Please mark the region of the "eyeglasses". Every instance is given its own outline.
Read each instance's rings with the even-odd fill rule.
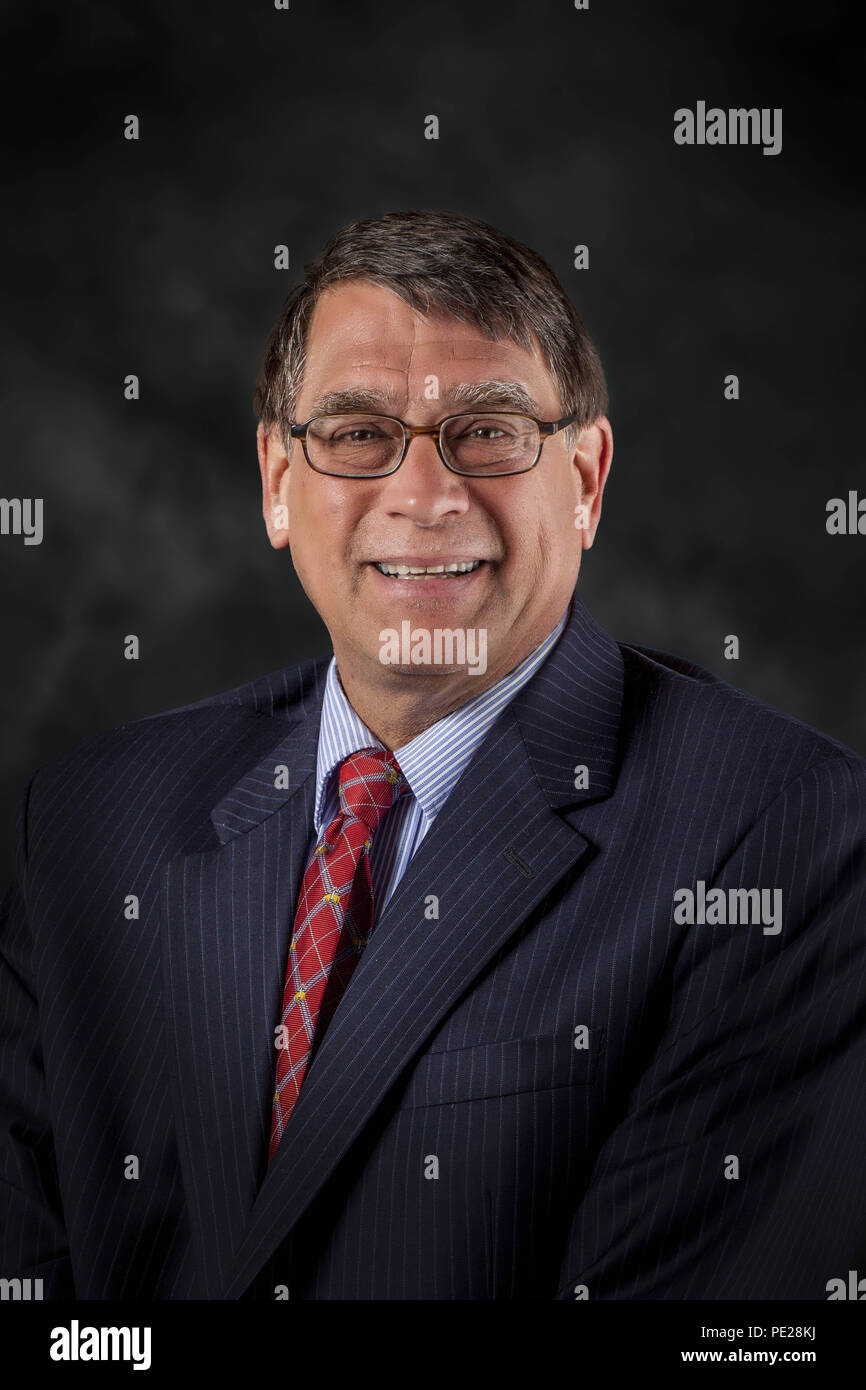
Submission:
[[[578,420],[575,412],[551,423],[513,412],[476,412],[453,415],[430,427],[410,427],[397,418],[373,413],[343,413],[311,417],[305,424],[290,424],[290,436],[301,440],[307,463],[316,471],[330,476],[366,478],[387,476],[397,470],[403,462],[412,438],[421,435],[433,436],[442,462],[455,474],[480,477],[503,476],[529,471],[539,460],[544,439]]]

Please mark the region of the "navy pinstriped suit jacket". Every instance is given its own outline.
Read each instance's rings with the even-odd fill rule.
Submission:
[[[45,1297],[180,1299],[274,1298],[278,1286],[295,1299],[607,1299],[826,1299],[826,1282],[854,1268],[866,1223],[864,886],[865,762],[852,751],[679,658],[614,642],[578,600],[554,652],[497,721],[424,840],[381,918],[313,1064],[272,1167],[266,1165],[278,1022],[291,924],[310,837],[325,658],[91,740],[34,776],[21,811],[18,878],[3,904],[0,969],[2,1277],[43,1277]],[[778,935],[757,924],[677,925],[672,895],[697,885],[783,889],[784,919]],[[289,788],[274,788],[276,764],[290,768]],[[140,899],[139,920],[124,917],[128,894]],[[577,766],[588,767],[588,788],[575,789]]]

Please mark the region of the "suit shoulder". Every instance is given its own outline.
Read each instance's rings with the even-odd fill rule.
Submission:
[[[192,703],[138,718],[83,739],[38,769],[34,776],[41,789],[61,782],[70,792],[91,778],[129,780],[146,774],[150,780],[163,776],[168,780],[193,777],[206,764],[220,763],[224,768],[236,762],[242,768],[259,746],[275,739],[274,726],[303,719],[321,697],[329,658],[322,658],[280,670]]]
[[[734,685],[704,667],[678,655],[633,644],[619,643],[625,666],[624,719],[646,734],[654,729],[656,739],[669,738],[671,755],[676,754],[682,768],[691,757],[694,774],[705,774],[708,766],[722,778],[763,782],[768,793],[779,789],[819,764],[835,760],[862,782],[866,777],[866,759],[843,742]]]

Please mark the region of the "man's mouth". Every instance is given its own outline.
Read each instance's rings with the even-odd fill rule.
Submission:
[[[416,564],[393,561],[376,561],[372,562],[382,575],[395,578],[412,580],[433,577],[450,577],[471,573],[485,562],[480,559],[423,564]]]

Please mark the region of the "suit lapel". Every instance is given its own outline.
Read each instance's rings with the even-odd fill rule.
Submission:
[[[235,1252],[230,1276],[218,1296],[239,1297],[312,1202],[408,1064],[471,983],[565,875],[577,868],[589,845],[559,812],[608,795],[615,773],[623,674],[620,650],[575,597],[567,626],[547,662],[499,717],[420,846],[381,917],[307,1075],[289,1125],[253,1203],[249,1203],[256,1148],[264,1145],[261,1086],[268,1117],[275,1060],[271,1032],[263,1028],[258,1010],[268,1008],[269,1028],[278,1024],[289,927],[312,824],[315,747],[308,736],[299,773],[309,779],[273,819],[275,831],[288,836],[284,873],[275,888],[247,880],[267,871],[262,826],[246,831],[247,849],[238,848],[221,875],[211,866],[208,886],[214,902],[253,903],[234,928],[224,920],[209,927],[244,953],[259,984],[258,998],[245,1004],[219,1048],[222,1074],[230,1074],[230,1050],[243,1035],[248,1055],[244,1097],[235,1097],[230,1136],[199,1107],[196,1128],[200,1158],[211,1143],[226,1168],[215,1189],[231,1219],[231,1240],[212,1236],[209,1246]],[[215,961],[191,1007],[181,1010],[187,1029],[206,1018],[213,1030],[224,1016],[225,950],[221,973]],[[209,1065],[187,1063],[187,1091],[208,1080]],[[199,885],[193,876],[183,894],[188,919],[196,916]],[[272,922],[267,950],[253,917]],[[235,1240],[245,1209],[250,1216],[239,1246]],[[241,1172],[243,1191],[232,1195],[229,1184]],[[438,899],[438,919],[425,912],[432,897]],[[202,921],[191,946],[198,947],[208,926]],[[283,949],[279,962],[274,958],[277,935]],[[266,987],[257,971],[270,971]],[[248,1138],[256,1116],[255,1142]]]
[[[272,1029],[279,1023],[285,961],[296,896],[307,855],[313,821],[317,740],[321,697],[307,716],[290,728],[210,813],[219,848],[170,860],[163,873],[162,932],[163,984],[169,1039],[169,1064],[179,1140],[179,1152],[193,1235],[207,1297],[219,1297],[230,1272],[261,1179],[266,1152],[276,1054]],[[277,721],[268,719],[263,728],[273,737]]]

